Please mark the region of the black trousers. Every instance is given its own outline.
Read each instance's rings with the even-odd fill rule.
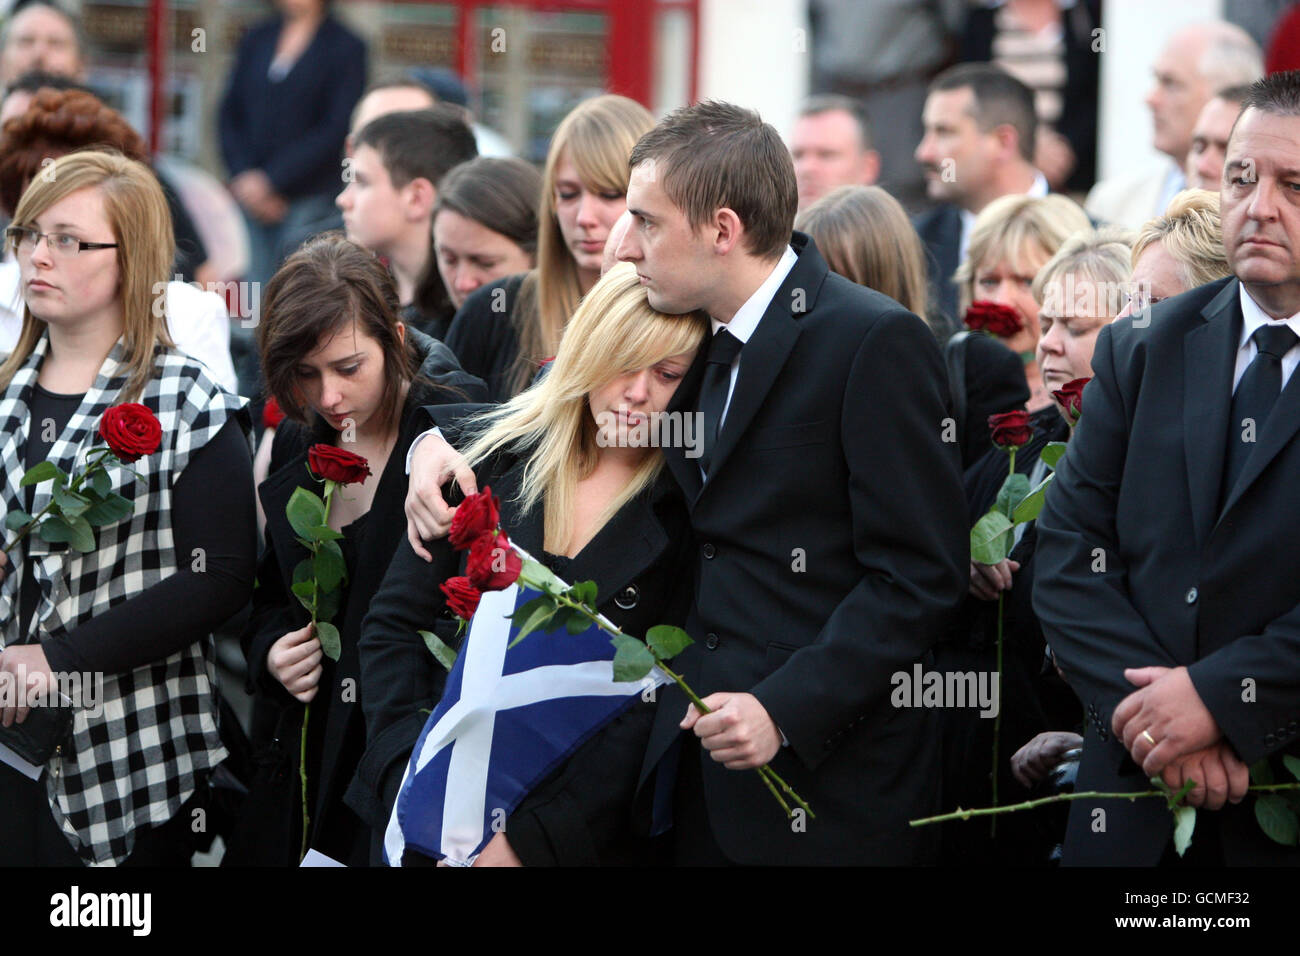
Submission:
[[[677,778],[673,795],[673,864],[679,866],[736,866],[720,848],[714,837],[705,800],[701,766],[702,749],[698,738],[692,733],[684,734],[677,769]]]
[[[85,865],[56,824],[46,796],[44,778],[34,781],[6,765],[0,765],[0,867],[80,867]],[[203,781],[194,795],[164,824],[138,831],[131,855],[121,865],[136,867],[189,866],[198,840],[191,826],[192,810],[206,806],[207,784]]]

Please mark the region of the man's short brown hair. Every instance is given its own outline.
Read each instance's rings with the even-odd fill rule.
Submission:
[[[666,195],[684,213],[693,230],[710,220],[720,207],[734,210],[744,227],[748,252],[763,259],[778,258],[790,241],[798,201],[797,186],[790,153],[776,130],[754,111],[716,100],[674,110],[638,141],[629,158],[630,168],[654,159],[658,170],[658,179]]]

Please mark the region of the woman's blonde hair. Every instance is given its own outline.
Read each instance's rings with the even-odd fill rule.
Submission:
[[[1031,291],[1044,312],[1051,317],[1085,315],[1089,317],[1104,316],[1109,322],[1123,309],[1131,271],[1129,261],[1133,235],[1132,231],[1116,226],[1109,226],[1098,229],[1085,229],[1070,236],[1036,275]]]
[[[626,193],[630,176],[628,158],[638,139],[655,126],[653,116],[639,103],[623,96],[607,94],[583,101],[562,120],[552,138],[544,171],[538,215],[537,267],[528,274],[520,288],[513,315],[518,333],[519,354],[509,378],[512,395],[524,389],[541,362],[555,354],[566,323],[574,312],[582,295],[577,264],[564,239],[556,214],[555,189],[559,163],[566,157],[573,163],[582,182],[595,191]]]
[[[648,367],[683,352],[695,352],[703,341],[710,322],[700,311],[677,316],[661,313],[652,308],[631,264],[618,264],[586,294],[566,329],[551,370],[539,383],[476,420],[478,435],[464,452],[472,465],[501,450],[527,455],[519,503],[524,512],[543,501],[546,550],[562,554],[574,532],[572,517],[578,482],[590,474],[598,458],[597,428],[589,407],[588,395],[623,374]],[[625,488],[599,517],[598,528],[654,480],[663,464],[662,454],[652,447]]]
[[[927,314],[927,290],[924,252],[920,239],[900,203],[879,186],[842,186],[826,194],[798,216],[795,229],[810,234],[832,271],[891,297],[923,319]]]
[[[122,402],[137,401],[154,370],[154,350],[157,345],[172,346],[163,309],[156,306],[168,280],[175,253],[171,215],[162,190],[153,172],[145,165],[113,151],[83,150],[60,156],[28,185],[14,212],[13,225],[31,227],[37,217],[72,193],[88,188],[97,188],[103,200],[105,215],[112,230],[119,275],[119,295],[123,310],[125,361],[130,373],[122,394]],[[47,326],[24,305],[22,328],[14,350],[0,366],[0,389],[7,388],[15,373],[25,364]]]
[[[1143,223],[1132,248],[1131,265],[1135,269],[1139,258],[1151,244],[1159,243],[1178,264],[1178,272],[1187,290],[1233,274],[1223,245],[1220,215],[1220,195],[1216,192],[1200,189],[1186,189],[1175,195],[1162,215]]]
[[[972,227],[967,256],[952,277],[960,291],[960,310],[964,314],[974,299],[975,272],[986,262],[1004,261],[1023,274],[1027,269],[1029,256],[1036,250],[1042,259],[1050,259],[1071,234],[1092,227],[1086,214],[1077,203],[1061,195],[1037,197],[1019,194],[1000,197],[987,205],[979,214]]]

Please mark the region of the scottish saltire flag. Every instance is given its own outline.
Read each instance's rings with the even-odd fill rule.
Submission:
[[[527,793],[585,741],[632,703],[634,697],[667,681],[657,667],[640,682],[614,682],[611,662],[616,651],[607,634],[594,625],[575,637],[563,627],[554,632],[533,632],[511,649],[509,645],[519,631],[508,616],[540,592],[515,583],[505,590],[484,593],[438,705],[430,716],[412,752],[385,836],[384,853],[387,864],[400,867],[403,850],[408,846],[453,865],[469,866]]]

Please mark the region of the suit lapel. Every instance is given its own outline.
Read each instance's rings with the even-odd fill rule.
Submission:
[[[1184,339],[1185,376],[1184,385],[1184,438],[1193,521],[1198,543],[1204,543],[1215,523],[1222,482],[1236,348],[1241,322],[1237,296],[1237,283],[1233,280],[1201,312],[1207,321],[1190,332]]]
[[[829,269],[811,241],[797,232],[792,243],[799,254],[798,261],[769,303],[763,316],[741,352],[738,375],[713,454],[708,480],[719,473],[753,419],[784,365],[801,330],[795,316],[810,311]]]
[[[1300,377],[1293,373],[1282,390],[1257,437],[1257,444],[1248,457],[1234,487],[1230,489],[1220,516],[1226,515],[1278,454],[1293,438],[1300,427]],[[1241,423],[1232,423],[1232,427],[1239,428]],[[1236,327],[1239,335],[1240,318]],[[1229,285],[1235,291],[1236,283]]]

